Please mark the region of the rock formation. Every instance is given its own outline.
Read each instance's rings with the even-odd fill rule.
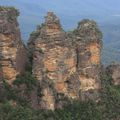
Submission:
[[[11,84],[16,77],[16,75],[22,72],[24,72],[25,69],[26,53],[25,47],[21,40],[20,32],[19,27],[17,20],[17,16],[19,15],[19,12],[15,9],[11,7],[0,7],[0,60],[1,72],[3,77],[1,78],[8,80],[8,83]]]
[[[24,90],[28,88],[26,84],[19,85],[20,96],[23,96],[28,99],[29,102],[31,102],[31,106],[36,109],[37,108],[50,109],[54,110],[54,109],[63,107],[68,101],[73,100],[86,100],[88,99],[99,100],[99,91],[101,87],[100,75],[101,69],[101,51],[102,43],[101,41],[102,37],[101,33],[98,28],[96,23],[94,21],[85,19],[79,23],[77,28],[73,31],[69,33],[65,32],[62,28],[59,20],[57,16],[52,12],[48,12],[47,16],[45,17],[45,21],[42,25],[37,27],[37,30],[32,33],[29,40],[28,44],[29,52],[30,64],[32,64],[32,72],[37,80],[37,84],[31,91],[28,96]],[[16,76],[24,72],[26,67],[27,57],[27,52],[25,47],[21,39],[19,27],[17,20],[19,13],[16,9],[8,7],[0,7],[0,88],[2,88],[1,84],[3,81],[3,79],[6,79],[10,85],[15,80]],[[113,78],[115,84],[119,84],[119,66],[115,71],[114,67],[110,68],[111,74]],[[29,76],[21,78],[20,80],[25,79],[29,80]],[[28,75],[32,75],[31,74],[30,71]],[[13,88],[17,86],[12,85]]]
[[[106,71],[107,75],[111,77],[112,79],[112,81],[111,81],[113,85],[120,85],[120,64],[113,64],[109,65],[106,69]]]
[[[41,86],[43,87],[42,90],[43,97],[42,98],[42,107],[45,108],[54,109],[55,107],[55,103],[56,97],[62,94],[66,96],[74,98],[78,97],[78,92],[80,87],[79,84],[80,83],[79,80],[78,76],[76,74],[76,60],[77,62],[76,56],[76,52],[74,48],[71,43],[67,37],[65,32],[62,29],[59,20],[52,12],[48,12],[48,14],[45,18],[45,22],[41,27],[39,37],[34,41],[35,43],[35,49],[33,59],[33,73],[40,82]],[[73,79],[74,77],[74,82],[71,80],[69,79]]]
[[[45,23],[40,26],[31,36],[29,42],[29,48],[32,49],[33,59],[33,73],[38,81],[39,81],[41,88],[41,93],[42,97],[40,99],[40,103],[42,108],[48,109],[52,109],[53,110],[58,107],[61,107],[64,102],[63,98],[64,99],[81,99],[83,100],[88,98],[89,99],[98,99],[98,92],[100,88],[101,85],[100,80],[100,70],[101,62],[100,58],[101,46],[101,38],[102,40],[101,34],[95,22],[93,21],[87,20],[83,20],[78,26],[76,30],[69,34],[64,31],[61,27],[60,22],[56,15],[55,16],[53,12],[48,12],[47,16],[45,18]]]
[[[76,46],[77,56],[77,67],[80,80],[81,84],[80,88],[81,94],[81,99],[85,99],[90,98],[97,99],[97,96],[99,99],[98,92],[101,87],[100,75],[101,69],[101,51],[102,43],[101,38],[102,40],[102,35],[97,25],[94,21],[86,19],[84,20],[83,20],[79,23],[77,29],[72,33],[74,33],[73,36],[75,36],[73,40],[74,40]]]

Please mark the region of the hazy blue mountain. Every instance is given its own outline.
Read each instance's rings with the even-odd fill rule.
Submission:
[[[120,1],[118,0],[0,0],[0,5],[14,6],[19,9],[20,13],[21,13],[19,19],[21,29],[22,37],[26,43],[27,39],[28,41],[29,35],[34,29],[35,31],[36,25],[37,25],[42,23],[47,11],[53,11],[60,17],[62,25],[63,26],[65,30],[71,30],[75,28],[80,20],[85,18],[94,19],[99,25],[102,31],[103,31],[104,37],[103,62],[108,63],[113,60],[120,61],[120,6]]]
[[[103,51],[102,53],[103,55],[103,59],[104,63],[107,63],[113,61],[120,62],[120,24],[116,25],[110,25],[112,24],[101,27],[102,30],[104,35]]]

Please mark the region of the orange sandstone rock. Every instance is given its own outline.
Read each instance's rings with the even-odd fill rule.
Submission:
[[[2,67],[1,66],[3,77],[4,79],[8,80],[8,83],[11,84],[15,79],[17,74],[19,74],[25,70],[26,56],[26,50],[23,43],[22,42],[20,34],[19,26],[17,21],[17,17],[19,13],[18,12],[16,9],[7,7],[5,8],[4,6],[4,9],[0,9],[0,63]]]
[[[100,76],[101,62],[100,58],[101,46],[102,48],[101,42],[102,36],[101,38],[101,33],[98,28],[95,22],[93,21],[88,20],[84,20],[78,25],[77,29],[72,32],[73,33],[65,33],[61,27],[60,22],[56,15],[55,16],[53,12],[48,12],[47,16],[45,18],[45,23],[40,26],[37,29],[31,36],[28,44],[32,51],[33,59],[33,73],[38,81],[39,81],[41,88],[41,92],[42,96],[41,97],[40,104],[42,108],[50,109],[54,110],[58,105],[61,109],[65,101],[62,100],[66,98],[70,100],[73,99],[80,99],[84,100],[89,99],[95,99],[93,100],[99,99],[99,95],[98,92],[101,87]]]

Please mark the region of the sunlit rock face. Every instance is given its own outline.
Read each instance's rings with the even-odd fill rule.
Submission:
[[[50,109],[54,110],[56,108],[60,108],[64,105],[65,101],[62,99],[74,99],[78,100],[78,99],[82,100],[91,99],[98,100],[99,96],[98,92],[101,87],[100,77],[101,61],[100,56],[101,58],[101,53],[100,55],[102,45],[101,40],[102,38],[101,33],[98,28],[95,22],[94,21],[86,20],[81,21],[78,25],[78,26],[73,32],[67,33],[61,28],[61,25],[59,20],[57,16],[52,12],[48,12],[47,16],[45,18],[45,23],[38,27],[36,31],[32,33],[29,40],[28,45],[32,52],[33,58],[33,73],[36,78],[39,82],[41,87],[41,93],[40,104],[41,108],[46,109]]]
[[[77,98],[79,94],[78,93],[80,86],[79,77],[76,73],[76,62],[77,64],[76,52],[72,43],[68,38],[66,34],[62,29],[58,18],[52,12],[48,12],[47,16],[45,18],[45,23],[41,25],[40,33],[39,37],[35,40],[35,50],[33,54],[33,73],[40,82],[41,84],[45,84],[46,82],[46,85],[42,85],[43,87],[42,107],[44,107],[50,109],[55,109],[57,96],[61,94],[70,98]]]
[[[112,81],[111,81],[113,85],[120,85],[120,64],[113,64],[109,65],[106,69],[106,71],[107,75],[111,77],[112,79]]]
[[[101,43],[102,36],[101,32],[99,30],[97,25],[94,21],[85,19],[79,23],[77,28],[74,32],[74,36],[75,36],[74,40],[76,45],[77,53],[77,67],[81,84],[80,88],[81,94],[81,99],[83,99],[83,100],[88,98],[93,99],[98,99],[99,97],[97,93],[97,92],[101,87],[100,77],[101,67],[101,53],[102,41]]]
[[[7,80],[9,84],[13,84],[12,83],[16,77],[16,75],[22,72],[24,72],[25,66],[26,55],[26,51],[24,46],[21,40],[19,26],[17,21],[17,17],[19,14],[19,13],[16,9],[9,7],[0,7],[0,60],[2,76],[3,76],[2,78]]]

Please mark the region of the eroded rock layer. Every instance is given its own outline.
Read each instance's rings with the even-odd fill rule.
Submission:
[[[100,79],[100,70],[101,62],[100,58],[101,46],[101,38],[102,40],[101,34],[95,22],[93,21],[88,20],[84,20],[80,23],[79,24],[76,30],[69,34],[63,31],[61,27],[60,22],[56,15],[55,16],[53,12],[48,12],[47,16],[45,18],[45,23],[40,26],[35,33],[31,35],[29,42],[29,46],[32,50],[33,58],[33,73],[39,82],[41,87],[41,93],[42,95],[40,103],[42,108],[49,109],[54,109],[58,107],[61,107],[65,98],[72,99],[95,99],[99,99],[98,94],[98,90],[99,90],[101,86]]]
[[[16,9],[9,7],[0,7],[0,59],[1,71],[4,79],[8,80],[8,83],[11,84],[16,77],[16,75],[24,71],[25,68],[26,52],[25,48],[21,40],[19,26],[17,21],[17,17],[19,14],[19,13]]]
[[[88,98],[97,99],[99,98],[97,91],[101,88],[100,74],[101,70],[101,49],[102,45],[101,38],[102,40],[102,35],[98,28],[96,23],[95,22],[91,20],[86,19],[84,20],[83,20],[79,23],[77,28],[74,32],[74,39],[77,51],[77,67],[80,80],[81,84],[80,89],[81,93],[81,97],[83,100]]]
[[[76,56],[76,52],[74,48],[71,43],[67,37],[65,32],[62,29],[59,20],[52,12],[48,12],[48,14],[45,18],[45,23],[41,25],[40,33],[39,37],[35,40],[35,50],[33,60],[33,72],[36,77],[40,82],[42,84],[43,90],[42,89],[43,95],[42,104],[43,108],[55,109],[56,96],[60,94],[62,94],[66,96],[74,98],[78,97],[78,92],[80,87],[79,84],[79,79],[76,73],[76,60],[77,62]],[[74,82],[73,81],[77,82],[76,86],[74,86]],[[70,80],[73,76],[74,80]],[[73,83],[73,85],[69,86]]]

